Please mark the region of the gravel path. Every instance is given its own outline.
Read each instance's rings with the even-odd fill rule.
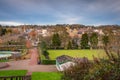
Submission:
[[[28,72],[56,72],[57,70],[55,65],[34,65],[36,64],[32,65],[29,64],[30,60],[31,59],[27,60],[13,61],[7,62],[10,66],[6,68],[0,69],[1,70],[28,70]]]
[[[28,64],[33,65],[39,64],[38,63],[39,57],[38,53],[39,55],[37,48],[34,48],[29,50],[29,54],[31,54],[31,56],[30,63]]]

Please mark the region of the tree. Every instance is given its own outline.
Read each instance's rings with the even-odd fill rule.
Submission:
[[[71,41],[69,41],[67,47],[67,49],[72,49],[72,45]]]
[[[42,54],[46,57],[44,58],[49,59],[49,54],[47,50],[47,46],[45,42],[43,41],[40,43],[40,47]]]
[[[2,28],[0,24],[0,37],[2,34]]]
[[[106,47],[109,42],[109,37],[106,35],[104,35],[102,39],[103,44],[104,44]]]
[[[2,36],[6,34],[7,30],[1,27],[0,28],[0,36]]]
[[[89,47],[88,43],[89,39],[88,38],[88,34],[86,33],[82,35],[81,41],[80,45],[81,43],[81,49],[88,49]]]
[[[65,50],[67,47],[68,41],[70,40],[69,33],[67,31],[66,27],[62,25],[57,25],[54,27],[54,31],[52,32],[59,33],[59,36],[61,40],[61,44],[62,42],[61,47],[63,47]]]
[[[59,47],[60,47],[61,43],[61,41],[58,33],[54,33],[56,34],[53,34],[52,40],[52,44],[55,49]]]
[[[42,51],[46,51],[47,50],[47,46],[45,42],[46,41],[42,41],[40,45],[40,47]]]
[[[77,43],[78,39],[77,38],[73,38],[75,39],[72,39],[72,46],[75,50],[76,49],[78,48],[78,44]]]
[[[12,29],[7,29],[6,33],[7,31],[7,34],[11,34],[12,33]]]
[[[98,42],[98,34],[96,33],[92,33],[90,37],[90,40],[91,48],[97,48]]]
[[[93,67],[95,67],[91,69],[93,69],[91,74],[89,75],[88,79],[85,80],[91,79],[89,80],[120,80],[120,69],[119,71],[120,65],[119,66],[120,62],[120,31],[116,29],[115,32],[111,32],[112,30],[109,32],[107,32],[107,35],[103,36],[103,42],[105,46],[104,47],[105,52],[107,56],[107,59],[100,59],[100,61],[98,65],[94,65]],[[99,73],[96,73],[97,72]]]

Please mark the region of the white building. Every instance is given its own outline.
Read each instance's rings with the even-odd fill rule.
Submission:
[[[56,58],[56,67],[58,70],[59,71],[64,71],[64,70],[69,68],[71,66],[75,65],[74,61],[73,63],[72,60],[73,58],[69,56],[65,55],[63,55]]]

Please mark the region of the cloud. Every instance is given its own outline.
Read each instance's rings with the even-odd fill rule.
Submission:
[[[70,14],[57,14],[56,17],[56,21],[57,23],[70,24],[74,24],[79,22],[79,20],[83,19],[79,17],[81,16],[79,16],[75,15],[77,16]]]
[[[6,25],[13,26],[23,25],[23,23],[18,22],[6,21],[0,21],[1,26],[2,25]]]
[[[120,10],[120,6],[119,8],[120,2],[120,0],[0,0],[0,20],[3,21],[23,22],[25,22],[33,24],[37,23],[46,24],[50,24],[54,23],[59,24],[59,23],[64,24],[72,24],[76,23],[85,24],[92,24],[105,23],[106,21],[106,24],[111,23],[116,23],[120,24],[120,18],[119,20],[120,14],[119,16]]]

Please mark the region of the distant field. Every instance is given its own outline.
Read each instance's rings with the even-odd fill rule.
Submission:
[[[86,57],[91,60],[93,59],[93,54],[95,57],[102,58],[100,57],[105,57],[105,53],[104,50],[48,50],[50,58],[51,59],[53,60],[57,58],[56,57],[63,55],[68,55],[74,57]]]
[[[32,80],[61,80],[61,74],[56,72],[33,72],[32,75]]]
[[[28,70],[2,70],[4,71],[0,71],[0,76],[22,76],[26,75],[27,71]]]

